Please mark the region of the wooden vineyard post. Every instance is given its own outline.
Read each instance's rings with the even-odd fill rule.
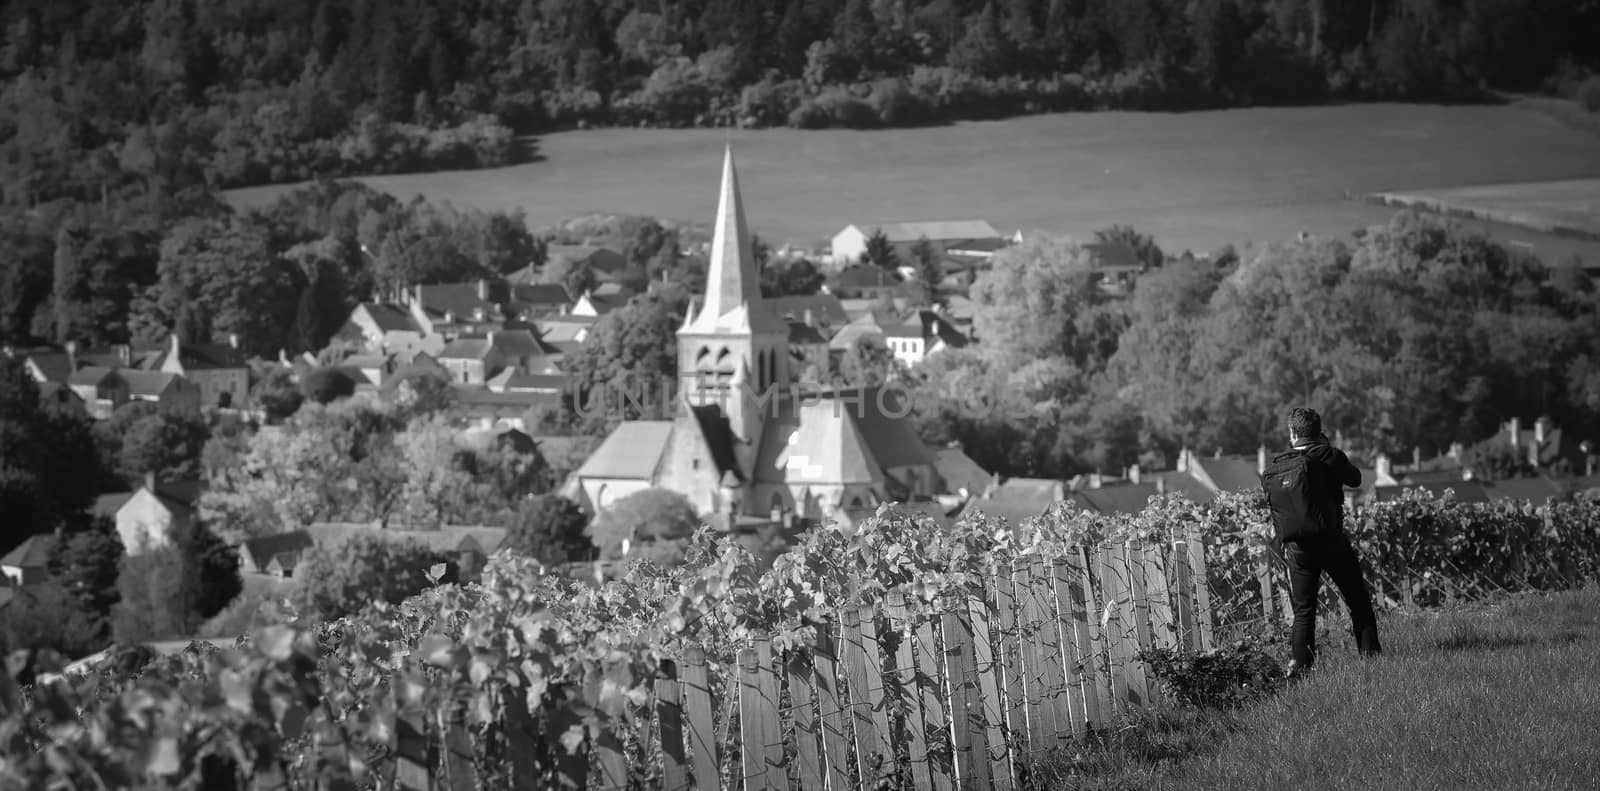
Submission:
[[[914,788],[930,788],[932,780],[926,728],[921,709],[921,697],[911,629],[903,594],[897,590],[887,594],[885,602],[887,618],[899,638],[895,654],[895,671],[898,689],[905,708],[904,732],[907,745],[907,758]]]
[[[827,791],[845,791],[851,787],[847,766],[849,747],[845,701],[839,690],[838,650],[831,623],[823,623],[817,629],[817,645],[813,654],[819,723],[827,778]]]
[[[1034,585],[1032,564],[1026,558],[1019,560],[1015,571],[1014,588],[1019,615],[1018,632],[1022,664],[1023,694],[1028,752],[1036,755],[1051,746],[1056,725],[1047,713],[1042,696],[1044,680],[1040,670],[1044,663],[1038,639],[1037,607],[1032,603]]]
[[[1068,691],[1067,677],[1061,658],[1071,648],[1063,642],[1057,613],[1052,571],[1042,558],[1036,556],[1031,560],[1032,580],[1028,598],[1036,625],[1036,638],[1040,645],[1043,706],[1051,712],[1047,721],[1052,724],[1051,731],[1041,748],[1063,744],[1070,741],[1075,715]]]
[[[1088,618],[1072,588],[1080,583],[1081,549],[1072,546],[1065,555],[1054,563],[1051,570],[1062,638],[1061,660],[1067,680],[1067,689],[1076,707],[1077,714],[1070,723],[1073,738],[1081,738],[1098,715],[1098,704],[1093,683],[1085,683],[1093,677],[1094,649],[1089,640],[1084,621]]]
[[[681,667],[680,693],[684,702],[684,740],[692,775],[693,787],[697,789],[717,788],[720,784],[720,773],[712,698],[707,665],[703,647],[691,645],[685,649]]]
[[[1128,710],[1129,698],[1129,685],[1127,673],[1127,665],[1129,653],[1127,649],[1126,620],[1123,615],[1126,596],[1122,571],[1116,568],[1114,550],[1110,545],[1102,544],[1096,548],[1101,573],[1099,578],[1104,606],[1102,617],[1103,633],[1106,645],[1113,711],[1117,713],[1124,713]]]
[[[1188,558],[1187,566],[1192,582],[1192,597],[1196,619],[1196,629],[1198,641],[1198,651],[1208,651],[1214,648],[1213,617],[1209,583],[1209,573],[1205,556],[1205,546],[1202,533],[1197,526],[1192,525],[1187,528],[1185,541]]]
[[[754,791],[765,789],[781,791],[787,788],[787,778],[783,760],[777,681],[773,668],[770,644],[765,638],[758,638],[752,647],[739,650],[739,702],[742,769],[745,790]]]
[[[429,738],[425,720],[413,715],[398,718],[396,724],[396,752],[394,784],[399,791],[433,791],[432,770],[436,763],[436,752]]]
[[[963,790],[991,791],[991,776],[983,714],[983,704],[978,684],[974,646],[975,638],[965,600],[946,599],[942,604],[941,629],[945,645],[943,669],[949,681],[949,693],[953,773]]]
[[[1083,627],[1085,651],[1083,655],[1086,666],[1085,691],[1086,710],[1091,727],[1109,724],[1114,706],[1107,646],[1099,618],[1101,611],[1097,604],[1094,570],[1098,556],[1092,547],[1081,546],[1074,549],[1070,557],[1079,566],[1077,587],[1073,589],[1074,619]],[[1082,619],[1078,620],[1078,612],[1082,612]]]
[[[615,730],[608,726],[600,726],[595,741],[596,745],[597,761],[600,771],[600,781],[599,788],[603,791],[625,791],[628,787],[628,766],[622,743]]]
[[[927,764],[930,777],[930,788],[946,791],[955,787],[954,757],[950,749],[950,729],[946,716],[948,699],[945,693],[945,676],[938,638],[938,625],[933,615],[919,620],[915,630],[916,686],[920,694],[924,731],[927,742]]]
[[[1182,645],[1173,604],[1167,552],[1162,544],[1148,544],[1143,547],[1143,565],[1145,569],[1146,589],[1154,647],[1177,651]]]
[[[796,649],[789,652],[785,666],[793,716],[796,765],[800,788],[823,788],[826,782],[822,756],[819,749],[819,736],[817,711],[813,700],[815,675],[813,663],[803,650]]]
[[[847,680],[855,737],[855,747],[862,783],[874,787],[881,771],[892,763],[893,755],[888,739],[886,712],[882,710],[881,667],[871,609],[847,607],[841,611],[844,673]]]
[[[1131,542],[1123,542],[1114,548],[1117,564],[1126,574],[1126,592],[1130,606],[1124,612],[1131,612],[1132,623],[1131,627],[1132,645],[1127,657],[1126,670],[1129,680],[1130,694],[1140,706],[1148,706],[1151,702],[1151,695],[1144,663],[1136,657],[1139,651],[1152,645],[1152,638],[1144,572],[1141,554]]]
[[[1026,737],[1026,699],[1024,693],[1024,674],[1020,655],[1019,632],[1011,564],[1007,562],[993,571],[990,589],[995,600],[998,662],[1001,675],[1000,682],[1004,697],[1002,710],[1007,751],[1014,765],[1018,759],[1017,752]]]
[[[1201,651],[1194,593],[1194,577],[1190,569],[1187,540],[1177,540],[1165,550],[1170,562],[1174,614],[1179,637],[1179,646],[1185,651],[1196,652]]]
[[[1270,563],[1265,550],[1256,565],[1256,572],[1260,593],[1260,603],[1262,610],[1262,614],[1269,624],[1273,620],[1275,609],[1274,589]]]
[[[477,783],[474,761],[473,742],[466,728],[457,722],[444,725],[444,757],[442,791],[475,791]]]
[[[510,766],[511,778],[510,788],[514,791],[541,791],[544,787],[541,776],[538,756],[535,751],[536,724],[528,710],[525,693],[521,690],[507,691],[503,707],[504,715],[505,738]],[[562,749],[558,744],[554,749]]]
[[[1013,787],[1014,772],[1010,762],[1010,753],[1005,731],[1005,701],[1001,693],[1001,664],[997,657],[999,641],[991,637],[992,612],[991,605],[993,598],[991,593],[984,598],[969,599],[969,614],[973,635],[973,656],[977,681],[977,704],[983,729],[986,754],[983,758],[989,762],[991,782],[996,791],[1010,791]]]
[[[663,791],[693,791],[690,779],[690,766],[685,747],[683,709],[676,663],[670,660],[662,660],[654,684],[655,700],[663,765],[662,786]]]

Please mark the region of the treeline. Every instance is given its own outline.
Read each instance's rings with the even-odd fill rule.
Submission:
[[[18,0],[1,8],[0,182],[11,205],[32,205],[64,195],[96,200],[123,190],[204,184],[218,188],[336,175],[499,165],[519,156],[515,134],[580,124],[888,126],[1049,110],[1114,108],[1167,109],[1365,98],[1460,99],[1488,88],[1532,90],[1554,75],[1600,66],[1600,8],[1581,0],[1050,0],[786,0],[781,2],[592,0],[226,0],[214,3],[191,0]]]
[[[214,201],[162,199],[148,195],[107,204],[62,201],[35,212],[0,214],[0,254],[7,263],[0,271],[0,340],[12,343],[75,341],[83,345],[160,343],[174,330],[188,342],[204,343],[235,334],[245,352],[273,359],[281,352],[321,351],[357,303],[394,287],[498,277],[543,260],[543,243],[531,234],[520,214],[464,211],[418,199],[405,202],[353,182],[322,182],[290,194],[260,211],[239,214]]]
[[[1056,478],[1097,469],[1115,473],[1136,462],[1148,469],[1170,469],[1178,451],[1246,453],[1284,443],[1283,411],[1294,404],[1313,404],[1361,458],[1380,452],[1407,458],[1418,446],[1428,455],[1492,436],[1511,418],[1545,416],[1582,441],[1600,431],[1600,365],[1591,340],[1600,329],[1600,300],[1593,282],[1577,266],[1550,266],[1436,218],[1408,213],[1354,240],[1316,239],[1273,246],[1243,261],[1227,253],[1208,261],[1182,257],[1142,275],[1129,299],[1110,298],[1094,289],[1090,257],[1073,242],[1043,237],[1000,252],[971,289],[978,346],[934,355],[916,370],[914,393],[924,438],[936,443],[958,441],[980,465],[1003,474]]]

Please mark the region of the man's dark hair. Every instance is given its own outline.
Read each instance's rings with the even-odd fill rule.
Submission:
[[[1322,424],[1320,414],[1311,408],[1297,407],[1291,411],[1288,422],[1289,429],[1295,436],[1306,439],[1319,438],[1322,434]]]

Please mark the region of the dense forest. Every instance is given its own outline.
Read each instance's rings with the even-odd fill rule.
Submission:
[[[518,157],[517,134],[580,124],[890,126],[1048,110],[1115,108],[1168,109],[1363,98],[1464,99],[1487,89],[1527,90],[1600,66],[1600,4],[1589,0],[1056,0],[778,0],[758,3],[735,0],[221,0],[16,0],[1,7],[0,178],[8,204],[30,206],[63,196],[103,200],[119,190],[195,184],[226,187],[328,175],[496,165]]]

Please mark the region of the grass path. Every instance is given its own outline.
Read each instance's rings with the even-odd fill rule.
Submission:
[[[1046,767],[1058,775],[1044,787],[1063,789],[1595,789],[1600,768],[1600,587],[1579,592],[1521,598],[1448,612],[1386,619],[1381,626],[1387,655],[1370,664],[1340,652],[1326,657],[1317,675],[1277,696],[1230,715],[1172,711],[1101,746]]]
[[[1226,243],[1287,240],[1300,231],[1341,235],[1391,216],[1395,210],[1360,200],[1363,194],[1600,176],[1600,137],[1518,102],[1501,106],[1380,104],[1171,113],[1064,113],[906,130],[670,130],[604,129],[550,134],[537,140],[542,160],[501,169],[371,177],[362,181],[407,199],[417,194],[467,207],[524,211],[535,229],[590,211],[645,214],[679,220],[708,221],[714,213],[723,143],[731,140],[736,149],[748,218],[766,239],[814,244],[848,224],[979,216],[1008,233],[1015,228],[1056,230],[1083,236],[1115,223],[1133,224],[1173,250],[1210,251]],[[1543,256],[1584,253],[1600,261],[1600,244],[1518,231]],[[239,207],[262,206],[293,187],[280,185],[233,191],[228,198]]]

